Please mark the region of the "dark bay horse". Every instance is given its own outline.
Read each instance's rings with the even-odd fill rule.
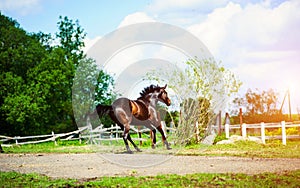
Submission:
[[[133,141],[129,133],[130,128],[130,124],[137,125],[143,125],[152,130],[151,132],[152,144],[152,148],[155,148],[156,142],[156,129],[161,133],[163,142],[167,149],[172,149],[166,139],[166,134],[163,129],[161,123],[161,119],[159,114],[156,109],[157,103],[161,102],[170,107],[171,102],[165,89],[166,89],[167,85],[163,87],[156,86],[151,84],[149,87],[144,88],[144,90],[140,93],[140,97],[135,100],[131,100],[127,98],[120,98],[114,101],[111,106],[101,105],[97,105],[96,109],[91,115],[97,113],[100,117],[104,115],[109,115],[112,120],[122,128],[123,132],[123,139],[128,153],[132,153],[128,144],[128,139],[137,151],[141,151]]]

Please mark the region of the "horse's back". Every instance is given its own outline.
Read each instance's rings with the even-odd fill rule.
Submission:
[[[119,108],[123,108],[125,109],[130,108],[130,100],[128,98],[122,97],[123,98],[119,98],[115,100],[112,104],[113,109]]]
[[[149,111],[147,106],[142,102],[138,100],[131,100],[127,98],[120,98],[116,100],[115,100],[112,105],[114,113],[118,119],[118,120],[123,119],[119,122],[124,122],[125,119],[128,119],[130,121],[135,120],[143,122],[149,119]]]

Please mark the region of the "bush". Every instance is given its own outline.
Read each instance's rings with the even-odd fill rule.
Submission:
[[[220,141],[223,140],[227,140],[226,135],[225,133],[221,133],[220,135],[217,135],[214,141],[214,145],[215,144]]]
[[[268,136],[272,136],[281,135],[282,133],[282,128],[277,128],[279,129],[271,130],[272,131],[265,130],[265,134]],[[298,133],[298,129],[297,127],[293,127],[291,128],[287,128],[286,131],[286,135],[296,135],[300,134]]]

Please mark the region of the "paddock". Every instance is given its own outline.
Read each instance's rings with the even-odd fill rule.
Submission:
[[[127,161],[128,164],[151,159],[163,158],[167,156],[163,155],[155,154],[138,154],[134,155],[126,154],[107,154],[101,155],[97,153],[92,153],[88,154],[0,154],[0,167],[1,171],[14,171],[22,173],[36,173],[55,178],[73,178],[77,179],[90,178],[109,176],[153,176],[163,174],[178,174],[180,175],[196,173],[234,173],[257,174],[265,172],[273,172],[280,173],[288,171],[292,171],[300,169],[300,159],[298,158],[293,159],[277,158],[272,159],[260,158],[225,157],[195,156],[172,156],[167,160],[159,164],[143,167],[131,167],[115,164],[105,160],[105,157],[113,158],[115,161],[120,160]]]

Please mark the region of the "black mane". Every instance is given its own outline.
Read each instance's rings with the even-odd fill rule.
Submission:
[[[156,86],[152,84],[152,85],[149,86],[145,88],[144,89],[141,93],[140,91],[140,98],[144,98],[147,94],[152,93],[156,91],[158,91],[162,88],[157,85]]]

